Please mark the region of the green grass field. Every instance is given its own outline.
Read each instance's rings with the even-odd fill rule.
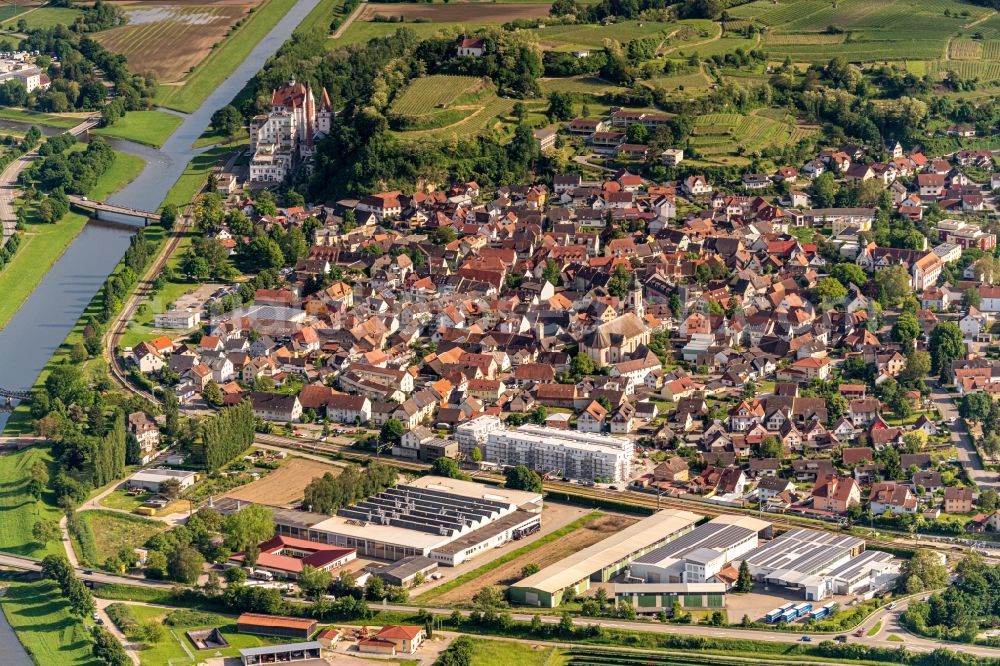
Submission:
[[[159,148],[183,121],[182,117],[173,114],[160,111],[130,111],[113,125],[93,130],[96,134],[137,142]]]
[[[167,525],[162,522],[110,511],[90,510],[79,513],[80,518],[88,523],[92,532],[96,559],[95,564],[103,562],[123,547],[130,549],[143,546],[149,538],[166,529]]]
[[[0,293],[5,295],[0,301],[0,328],[4,327],[32,292],[48,270],[62,254],[85,225],[87,217],[72,211],[56,224],[29,224],[21,245],[11,261],[0,273]],[[93,199],[103,199],[128,183],[138,176],[145,164],[141,158],[116,152],[116,158],[112,167],[102,176],[89,194]]]
[[[5,582],[6,592],[0,599],[0,606],[21,642],[30,653],[34,661],[41,666],[99,666],[100,662],[91,656],[91,640],[87,629],[82,620],[69,614],[66,603],[54,582],[48,581],[29,582]]]
[[[51,476],[56,473],[56,465],[47,447],[33,447],[19,452],[0,456],[0,514],[3,518],[0,522],[0,551],[22,556],[40,559],[46,555],[62,552],[61,541],[52,541],[45,545],[35,542],[31,534],[34,523],[40,519],[59,520],[61,513],[57,507],[48,502],[54,499],[45,494],[40,502],[27,494],[30,471],[37,461],[47,465]]]
[[[23,18],[26,22],[29,30],[37,28],[49,28],[59,24],[69,25],[73,24],[76,18],[82,14],[78,9],[62,7],[39,7],[26,12],[21,11],[14,15],[9,6],[4,6],[2,14],[2,29],[10,30],[17,26],[19,20]]]
[[[82,122],[83,118],[77,116],[50,114],[15,108],[0,108],[0,120],[9,120],[37,125],[54,127],[64,129],[68,129],[74,127]]]
[[[199,614],[210,620],[210,624],[202,623],[190,625],[182,624],[178,626],[165,625],[166,632],[163,639],[155,643],[143,646],[139,653],[143,664],[154,666],[166,665],[181,666],[197,663],[216,656],[234,657],[239,656],[239,649],[255,647],[287,641],[236,633],[235,618],[217,614]],[[187,629],[206,628],[211,626],[218,627],[231,646],[221,650],[197,650],[184,634]],[[132,612],[140,623],[150,621],[162,621],[169,611],[159,608],[129,605]],[[198,660],[192,661],[182,645],[182,641]]]
[[[157,103],[162,106],[187,113],[195,111],[210,93],[222,83],[248,55],[256,45],[295,4],[295,0],[266,0],[236,31],[232,33],[199,64],[191,74],[187,76],[181,86],[160,86],[157,95]]]
[[[470,666],[510,666],[514,664],[521,666],[561,666],[568,663],[566,658],[560,649],[553,647],[532,645],[507,641],[479,639],[474,639],[473,659]]]

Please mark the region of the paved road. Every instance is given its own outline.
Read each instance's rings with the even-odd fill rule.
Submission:
[[[776,643],[799,643],[803,635],[809,635],[813,641],[832,640],[835,635],[827,634],[811,634],[807,631],[790,632],[744,629],[736,627],[713,627],[697,625],[679,625],[643,622],[642,623],[602,618],[574,618],[576,625],[597,624],[607,629],[636,630],[662,634],[691,635],[719,638],[745,639]],[[980,656],[1000,658],[1000,649],[934,641],[908,634],[896,624],[898,616],[907,607],[906,602],[901,602],[891,611],[886,608],[881,609],[862,624],[866,631],[882,620],[883,628],[876,636],[859,638],[848,636],[848,643],[857,642],[867,645],[893,649],[903,647],[914,652],[931,652],[942,647]],[[383,605],[372,602],[371,608],[402,611],[415,613],[421,608],[414,606]],[[540,616],[544,624],[559,624],[559,615],[545,614]],[[451,615],[455,609],[428,608],[427,611],[437,615]],[[530,621],[533,615],[529,613],[512,613],[515,620]],[[904,642],[887,640],[891,632],[904,638]],[[461,611],[465,616],[470,611]]]
[[[168,582],[157,581],[136,577],[107,574],[102,572],[84,573],[82,569],[76,568],[79,577],[83,580],[106,584],[120,584],[154,588],[171,589],[176,585]],[[39,561],[0,553],[0,565],[3,565],[24,570],[41,571],[41,565]]]
[[[968,477],[981,490],[991,489],[1000,491],[1000,475],[986,470],[962,419],[958,419],[958,411],[954,401],[956,394],[945,390],[939,386],[935,386],[931,393],[931,400],[946,421],[956,418],[955,424],[951,426],[951,439],[958,452],[958,458]]]

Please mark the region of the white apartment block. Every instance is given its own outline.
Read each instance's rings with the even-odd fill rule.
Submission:
[[[486,447],[483,451],[484,461],[502,466],[524,465],[540,473],[550,473],[557,476],[586,481],[605,480],[611,483],[627,483],[631,477],[634,454],[634,445],[630,440],[604,435],[537,426],[528,424],[513,430],[496,430],[489,433]]]
[[[482,415],[460,424],[455,428],[455,438],[459,446],[460,453],[468,457],[477,446],[481,452],[485,451],[488,438],[491,432],[504,430],[503,422],[497,417],[486,415]]]
[[[0,84],[9,80],[17,80],[24,84],[28,94],[40,88],[48,88],[48,77],[44,75],[40,68],[36,65],[11,59],[2,59],[0,62]]]

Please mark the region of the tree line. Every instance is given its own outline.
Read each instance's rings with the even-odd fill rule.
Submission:
[[[202,420],[199,426],[201,448],[204,470],[214,472],[240,455],[254,442],[254,415],[250,402],[245,400],[236,405],[222,409],[218,414]]]
[[[336,476],[328,473],[311,481],[305,489],[303,504],[315,512],[333,514],[339,509],[353,504],[365,498],[376,494],[396,484],[397,478],[397,468],[373,460],[365,469],[352,464]]]

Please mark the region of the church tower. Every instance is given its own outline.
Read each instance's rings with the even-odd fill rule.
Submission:
[[[636,272],[634,271],[631,279],[629,300],[633,310],[640,319],[644,317],[645,313],[643,293],[643,287],[637,276]]]

